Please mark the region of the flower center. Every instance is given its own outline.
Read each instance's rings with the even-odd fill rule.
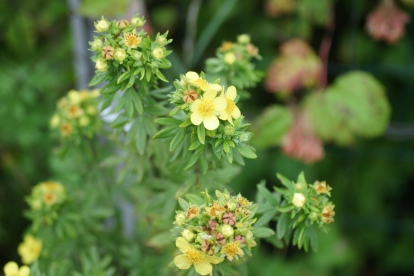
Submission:
[[[202,260],[202,256],[203,257],[201,252],[197,251],[192,248],[185,253],[185,255],[188,261],[192,263],[192,264],[196,264]]]
[[[198,112],[203,116],[209,116],[214,115],[214,110],[215,110],[213,102],[209,100],[203,99],[205,100],[202,100],[198,108]]]
[[[72,128],[70,124],[66,123],[63,123],[61,127],[61,131],[62,135],[68,135],[72,132]]]
[[[133,33],[130,33],[125,35],[125,43],[128,47],[135,48],[141,43],[141,39],[137,34]]]
[[[228,113],[232,113],[236,106],[232,99],[227,98],[226,100],[227,100],[226,112]]]
[[[55,198],[56,198],[54,194],[52,193],[48,193],[43,196],[44,202],[50,205],[51,205],[55,202]]]
[[[187,212],[187,218],[192,218],[198,215],[199,213],[199,208],[196,206],[192,206],[194,207],[190,207]]]

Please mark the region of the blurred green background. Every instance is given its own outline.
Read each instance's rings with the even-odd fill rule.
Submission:
[[[370,72],[384,85],[392,108],[391,124],[383,137],[369,140],[361,139],[348,148],[325,145],[326,157],[316,164],[309,166],[285,156],[277,147],[259,151],[257,160],[249,160],[239,176],[232,183],[232,188],[246,195],[255,193],[257,182],[266,178],[269,187],[277,184],[275,173],[280,172],[292,179],[303,169],[309,181],[326,180],[333,188],[332,198],[336,206],[336,221],[330,233],[322,237],[319,252],[306,254],[293,247],[281,250],[266,245],[247,265],[251,275],[414,275],[414,199],[414,99],[413,95],[414,73],[414,23],[407,24],[405,37],[393,45],[372,40],[365,31],[365,18],[378,1],[334,0],[336,16],[332,47],[329,58],[329,80],[349,70],[358,69]],[[22,215],[25,205],[24,196],[29,194],[31,186],[52,176],[51,155],[56,142],[51,139],[48,129],[49,117],[55,111],[55,101],[77,85],[74,58],[74,33],[69,21],[75,16],[64,1],[41,0],[35,1],[24,0],[18,1],[0,0],[0,25],[3,31],[0,40],[0,230],[0,265],[18,257],[16,248],[28,223]],[[189,70],[201,71],[204,59],[214,55],[216,49],[225,40],[235,41],[237,34],[248,33],[264,58],[256,64],[259,69],[265,71],[277,53],[278,45],[288,38],[300,37],[305,39],[317,50],[325,29],[302,22],[299,15],[277,18],[269,16],[266,12],[266,1],[240,0],[174,1],[148,0],[138,2],[145,5],[148,12],[146,16],[154,32],[170,30],[169,37],[173,38],[171,60],[174,66],[166,75],[170,80]],[[130,2],[105,0],[98,1],[84,0],[78,11],[84,18],[85,29],[101,13],[116,17],[125,12]],[[250,90],[252,98],[242,106],[249,120],[254,120],[265,107],[278,101],[260,85]],[[190,5],[200,5],[197,21],[193,60],[189,58],[183,44],[189,24],[188,11]],[[402,9],[414,18],[414,7],[397,3]],[[93,30],[84,29],[91,35]],[[93,72],[91,61],[89,71]]]

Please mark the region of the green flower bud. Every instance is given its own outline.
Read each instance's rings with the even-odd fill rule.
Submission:
[[[298,182],[300,183],[296,183],[295,186],[296,190],[301,191],[303,190],[308,186],[304,183]]]
[[[129,22],[127,20],[123,19],[118,21],[117,21],[116,25],[119,29],[123,29],[129,25]]]
[[[164,57],[164,52],[162,48],[159,47],[155,47],[157,48],[154,48],[152,52],[152,56],[157,59],[160,59]]]
[[[82,126],[86,126],[90,124],[90,120],[89,117],[85,116],[83,116],[79,118],[79,125]]]
[[[60,123],[60,119],[59,115],[55,114],[54,114],[50,120],[50,125],[52,128],[56,128]]]
[[[108,67],[108,65],[106,61],[100,59],[96,61],[96,65],[95,66],[98,71],[102,72],[106,72]]]
[[[137,51],[133,51],[131,54],[132,58],[136,60],[141,60],[142,57],[142,53]]]
[[[144,25],[144,21],[141,18],[137,17],[133,17],[131,20],[131,25],[138,27],[140,27]]]
[[[186,217],[185,216],[183,213],[180,213],[176,215],[175,220],[177,225],[180,226],[186,221]]]
[[[245,141],[249,141],[251,139],[252,135],[252,133],[248,132],[244,132],[246,133],[242,133],[240,136],[240,141],[244,142]]]
[[[98,32],[104,32],[108,30],[109,28],[109,23],[106,19],[102,18],[102,19],[95,23],[95,27]]]
[[[227,238],[233,236],[234,232],[233,228],[230,225],[226,224],[224,225],[223,225],[221,229],[221,234],[222,232],[223,236]]]
[[[308,217],[311,221],[316,221],[318,218],[319,217],[317,213],[315,212],[311,212]]]
[[[228,208],[232,211],[234,211],[237,207],[237,203],[236,203],[233,201],[229,201],[227,204]]]
[[[194,238],[194,233],[187,229],[185,229],[182,233],[182,235],[184,238],[185,239],[189,242],[193,240]]]
[[[224,62],[230,65],[231,65],[236,61],[236,57],[234,53],[230,52],[229,52],[225,54],[224,57]]]
[[[246,44],[250,43],[250,36],[246,34],[241,34],[243,35],[240,35],[237,37],[238,43],[242,44]]]
[[[102,40],[101,40],[97,38],[95,38],[93,42],[90,43],[91,47],[92,50],[95,51],[101,51],[102,49],[103,44]]]
[[[156,39],[156,41],[159,45],[164,46],[166,44],[167,40],[164,36],[158,36]]]
[[[224,133],[227,135],[233,135],[235,131],[235,127],[231,125],[226,125],[224,128]]]
[[[114,58],[121,63],[122,63],[127,56],[125,50],[121,48],[119,48],[115,50]]]

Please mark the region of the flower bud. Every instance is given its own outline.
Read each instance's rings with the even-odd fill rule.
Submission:
[[[162,48],[159,47],[155,47],[157,48],[154,48],[152,52],[152,56],[157,59],[160,59],[164,57],[164,52]]]
[[[225,54],[224,57],[224,62],[230,65],[231,65],[236,61],[236,57],[234,53],[230,52],[229,52]]]
[[[96,61],[96,63],[95,67],[98,71],[102,72],[106,72],[108,68],[107,62],[104,60],[102,60],[100,59]]]
[[[252,133],[248,132],[243,133],[241,134],[239,139],[241,139],[239,140],[243,142],[245,141],[249,141],[251,139],[252,135]]]
[[[295,189],[299,191],[301,191],[306,188],[307,185],[304,183],[299,182],[295,184]]]
[[[234,126],[230,125],[226,125],[224,128],[224,131],[225,135],[233,135],[235,131],[235,130]]]
[[[92,106],[87,106],[86,109],[86,113],[93,116],[97,114],[97,109],[96,107],[91,105]]]
[[[131,25],[138,27],[140,27],[144,25],[144,21],[141,18],[137,17],[133,17],[131,20]]]
[[[114,56],[114,51],[113,47],[112,47],[108,45],[103,48],[101,54],[102,52],[102,57],[106,59],[107,60],[111,60]]]
[[[60,119],[59,115],[55,114],[54,114],[50,120],[50,125],[52,128],[56,128],[59,124],[60,123]]]
[[[176,215],[175,220],[177,225],[180,226],[185,222],[186,218],[184,214],[182,213],[180,213]]]
[[[237,205],[234,201],[229,201],[227,204],[228,208],[232,211],[234,211],[236,209]]]
[[[108,30],[109,28],[109,23],[106,19],[103,19],[99,20],[99,21],[95,23],[95,27],[98,32],[104,32]]]
[[[85,116],[83,116],[79,118],[79,125],[81,126],[85,126],[89,125],[90,121],[89,117]]]
[[[238,43],[242,44],[246,44],[250,43],[250,36],[246,34],[241,34],[243,35],[240,35],[237,37]]]
[[[248,231],[245,236],[246,240],[250,240],[253,239],[253,233],[250,231]]]
[[[223,225],[221,229],[221,234],[222,232],[223,236],[227,238],[233,236],[234,232],[233,228],[229,225],[225,224],[226,225]]]
[[[118,21],[117,21],[116,25],[119,29],[123,29],[129,25],[129,22],[127,20],[123,19]]]
[[[142,53],[137,51],[133,51],[131,54],[132,58],[136,60],[141,60],[142,57]]]
[[[163,36],[159,36],[156,38],[156,42],[160,45],[163,46],[165,45],[167,41],[165,37]]]
[[[97,38],[95,38],[93,42],[90,43],[91,47],[92,50],[95,51],[100,51],[102,48],[103,44],[102,40],[101,40]]]
[[[301,193],[295,193],[292,199],[292,204],[295,206],[299,208],[303,207],[304,204],[306,199],[304,195]]]
[[[318,214],[315,212],[311,212],[308,217],[311,221],[316,221],[318,218]]]
[[[183,99],[185,103],[190,104],[194,102],[196,99],[197,101],[198,96],[197,92],[194,90],[188,90],[183,93]]]
[[[125,50],[121,48],[119,48],[115,50],[114,58],[121,63],[123,62],[127,55],[126,54]]]
[[[185,237],[183,238],[189,242],[193,240],[194,238],[194,233],[191,231],[187,229],[186,229],[182,232],[182,236]]]

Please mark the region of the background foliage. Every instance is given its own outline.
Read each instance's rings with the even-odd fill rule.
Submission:
[[[244,268],[252,275],[272,275],[277,270],[282,275],[403,275],[414,272],[411,262],[413,257],[414,207],[410,196],[414,177],[413,114],[413,50],[414,28],[412,24],[406,24],[406,35],[393,45],[373,40],[365,31],[365,18],[378,1],[355,1],[336,0],[335,5],[336,16],[332,47],[329,57],[329,81],[350,70],[359,69],[373,74],[383,85],[392,108],[391,123],[384,136],[368,140],[357,138],[354,144],[345,148],[329,144],[325,148],[325,159],[309,166],[285,156],[277,146],[257,151],[257,160],[247,160],[241,172],[230,184],[232,188],[246,195],[254,195],[259,180],[266,179],[269,187],[280,185],[274,176],[277,170],[293,180],[302,169],[310,180],[326,180],[333,187],[332,200],[336,206],[336,222],[329,234],[321,238],[318,253],[305,254],[294,247],[279,250],[264,242],[262,249]],[[64,180],[73,183],[79,182],[74,169],[75,158],[62,164],[52,153],[57,141],[52,140],[48,128],[49,119],[55,109],[55,101],[74,86],[71,35],[69,27],[69,13],[66,6],[55,1],[43,0],[40,4],[29,1],[12,2],[3,0],[1,4],[0,21],[4,34],[1,38],[0,105],[0,199],[2,203],[0,207],[0,256],[2,265],[11,259],[18,259],[16,248],[28,223],[23,217],[24,197],[30,193],[30,187],[41,181],[59,176]],[[298,14],[275,19],[268,14],[265,1],[202,1],[197,21],[197,38],[190,58],[182,44],[188,25],[186,15],[191,1],[146,1],[146,2],[152,28],[162,33],[169,29],[169,37],[173,38],[171,62],[175,65],[166,77],[171,81],[187,70],[200,70],[206,58],[214,56],[215,50],[225,40],[234,40],[239,33],[249,33],[263,59],[257,62],[257,69],[265,71],[277,54],[279,45],[290,37],[300,37],[305,39],[317,50],[324,32],[322,27],[328,19],[311,14],[300,14],[313,8],[300,7]],[[282,102],[260,86],[249,90],[252,99],[241,103],[247,119],[253,122],[268,105]],[[134,257],[144,259],[145,266],[138,268],[145,275],[153,275],[154,259],[148,258],[144,252],[128,252],[119,252],[132,258],[124,258],[133,267]],[[93,1],[85,1],[80,12],[88,16],[98,16]],[[414,7],[397,2],[399,6],[412,17]],[[88,259],[104,263],[92,248]],[[313,7],[317,1],[307,0],[300,3]],[[145,231],[145,222],[138,220],[136,226]],[[135,193],[145,199],[145,191],[138,189]],[[117,9],[123,10],[122,3]],[[321,10],[325,5],[317,5]]]

